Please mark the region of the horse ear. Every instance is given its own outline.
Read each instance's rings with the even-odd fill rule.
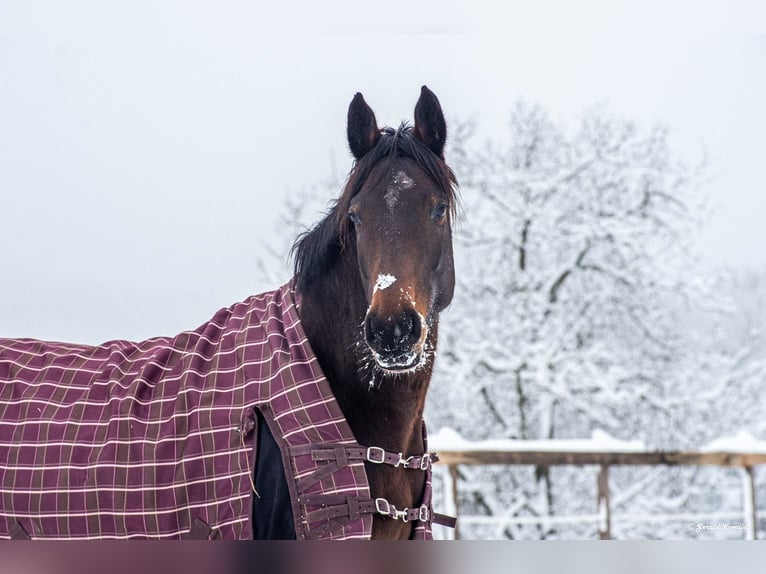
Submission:
[[[380,137],[380,133],[373,110],[369,106],[364,99],[361,93],[356,93],[349,106],[347,121],[347,135],[350,149],[352,153],[357,160],[362,158],[377,142]]]
[[[414,134],[417,138],[431,149],[439,157],[444,158],[444,148],[446,140],[446,124],[440,104],[435,94],[424,85],[421,89],[421,93],[415,108],[414,117],[415,117]]]

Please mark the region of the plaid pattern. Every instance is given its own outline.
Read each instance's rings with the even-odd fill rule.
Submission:
[[[160,337],[141,342],[111,341],[95,347],[24,339],[0,340],[0,538],[5,538],[18,521],[32,538],[59,539],[182,538],[198,518],[211,526],[216,538],[251,539],[251,476],[254,458],[253,407],[259,408],[278,427],[282,442],[290,446],[320,443],[355,444],[355,440],[308,343],[300,323],[292,282],[275,291],[258,295],[220,311],[206,324],[172,338]],[[362,461],[346,465],[312,485],[306,492],[369,498],[369,489]],[[369,514],[350,519],[331,530],[318,530],[325,539],[370,538],[372,518]],[[286,474],[293,493],[296,482],[319,468],[310,456],[296,456]],[[297,537],[312,538],[311,528],[305,522],[306,509],[293,501]],[[419,527],[418,537],[428,537],[429,524]]]

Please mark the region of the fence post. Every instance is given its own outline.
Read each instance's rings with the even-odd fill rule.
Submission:
[[[745,466],[744,497],[744,516],[746,525],[745,536],[746,540],[755,540],[757,536],[755,493],[754,466]]]
[[[449,474],[451,485],[450,493],[451,499],[451,506],[456,518],[459,518],[458,507],[458,474],[457,465],[448,465]],[[454,540],[460,540],[459,521],[455,524],[454,533]]]
[[[599,535],[601,540],[611,540],[611,516],[609,492],[608,477],[608,465],[602,463],[597,479],[598,499],[598,512],[602,517],[599,526]]]

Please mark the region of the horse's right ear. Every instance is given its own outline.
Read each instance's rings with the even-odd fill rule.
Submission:
[[[365,101],[361,93],[356,93],[349,106],[347,124],[347,136],[351,152],[357,160],[362,158],[368,151],[374,147],[380,137],[380,131],[377,125],[376,119],[373,111]]]

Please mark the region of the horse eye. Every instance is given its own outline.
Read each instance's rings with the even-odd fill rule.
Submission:
[[[353,223],[356,228],[360,225],[361,221],[358,215],[354,212],[349,212],[349,220]]]
[[[433,214],[433,218],[437,220],[442,220],[446,217],[448,209],[448,205],[444,203],[439,203],[434,207]]]

